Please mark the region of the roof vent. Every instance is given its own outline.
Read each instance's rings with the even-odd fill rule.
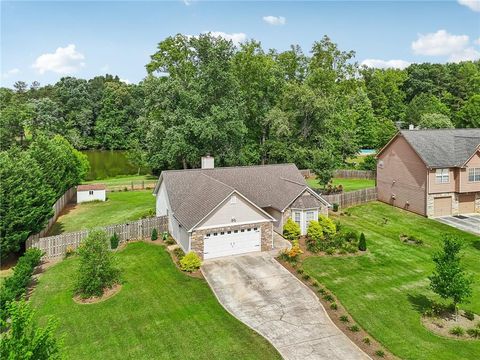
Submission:
[[[202,157],[201,160],[201,168],[204,169],[213,169],[214,167],[214,157],[213,157],[208,154],[207,155]]]

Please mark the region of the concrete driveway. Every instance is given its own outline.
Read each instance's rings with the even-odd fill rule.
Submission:
[[[451,216],[447,216],[435,218],[438,221],[468,232],[478,235],[480,235],[480,214],[471,214],[469,215]]]
[[[344,360],[371,359],[362,351],[344,334],[333,324],[315,294],[278,263],[269,253],[257,253],[250,255],[246,255],[206,261],[202,267],[204,275],[220,302],[229,312],[270,341],[285,359],[313,359]]]

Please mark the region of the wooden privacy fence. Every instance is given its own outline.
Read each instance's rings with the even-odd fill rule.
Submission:
[[[132,181],[128,183],[117,185],[106,185],[107,190],[113,192],[118,191],[137,190],[154,189],[156,184],[156,180],[144,180],[140,181]]]
[[[342,208],[357,205],[377,200],[377,188],[369,188],[365,189],[337,194],[327,195],[323,195],[321,196],[331,204],[337,203],[341,209]]]
[[[53,206],[54,214],[49,220],[47,224],[39,233],[30,235],[27,239],[27,243],[38,240],[40,238],[45,236],[56,221],[62,211],[68,203],[72,201],[76,194],[76,188],[72,187],[65,192],[56,202]]]
[[[152,231],[155,227],[161,236],[162,231],[168,231],[168,219],[165,215],[161,217],[156,217],[143,219],[126,223],[96,228],[96,229],[105,231],[109,237],[115,233],[118,235],[120,243],[129,240],[137,239],[139,240],[150,239]],[[89,230],[68,233],[47,237],[41,237],[37,239],[27,239],[26,248],[37,248],[44,252],[44,258],[46,259],[64,256],[68,249],[76,250],[84,238],[88,236]]]
[[[342,169],[340,170],[336,170],[334,173],[334,177],[339,178],[348,178],[367,179],[375,179],[376,177],[376,173],[375,171],[365,170],[354,170]]]

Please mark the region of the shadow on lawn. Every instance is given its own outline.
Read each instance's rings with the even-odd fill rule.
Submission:
[[[472,245],[473,245],[473,246],[475,249],[480,250],[480,240],[475,240]]]
[[[408,294],[407,297],[408,297],[408,301],[412,304],[412,308],[416,311],[422,314],[427,310],[432,308],[434,302],[427,297],[427,296],[420,294]]]

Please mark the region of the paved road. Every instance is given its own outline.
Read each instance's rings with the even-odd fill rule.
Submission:
[[[206,261],[201,268],[209,284],[224,307],[233,315],[268,339],[278,350],[285,359],[298,359],[311,360],[315,359],[332,360],[362,360],[371,359],[343,334],[331,321],[315,294],[300,282],[267,253],[258,253],[254,254]]]
[[[470,232],[477,235],[480,235],[480,214],[473,214],[469,215],[465,215],[461,217],[449,216],[440,217],[436,218],[436,220],[449,225],[457,228],[464,231]]]

